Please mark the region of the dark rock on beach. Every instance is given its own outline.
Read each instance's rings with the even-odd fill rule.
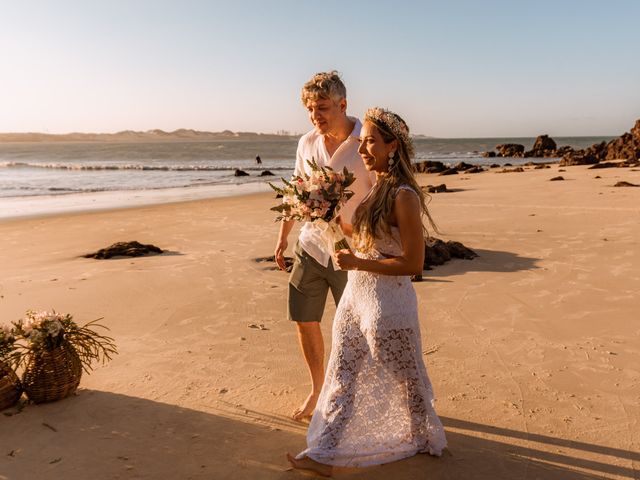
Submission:
[[[624,181],[619,181],[613,186],[616,187],[640,187],[640,185],[639,185]]]
[[[536,140],[532,149],[533,152],[539,151],[550,150],[557,150],[557,145],[555,141],[546,134],[538,136]]]
[[[422,162],[415,163],[414,166],[415,170],[419,173],[438,173],[444,171],[448,168],[443,162],[427,160]]]
[[[555,176],[557,177],[553,177],[549,180],[552,181],[561,181],[566,180],[562,177],[564,176]]]
[[[474,167],[474,165],[469,164],[465,162],[460,162],[453,167],[453,168],[457,170],[458,171],[466,171]]]
[[[561,158],[565,155],[572,153],[575,150],[570,146],[565,146],[558,148],[555,152],[555,157]]]
[[[95,252],[83,255],[85,258],[106,259],[119,256],[137,257],[142,256],[159,254],[163,253],[163,250],[156,246],[149,244],[142,244],[136,241],[129,242],[119,242]]]
[[[434,237],[431,237],[425,240],[425,252],[424,269],[429,270],[433,266],[441,265],[447,262],[453,258],[467,259],[470,260],[478,256],[476,253],[459,242],[453,241],[444,242],[444,241]]]
[[[523,157],[527,158],[531,157],[536,158],[559,158],[566,154],[573,152],[573,148],[569,146],[557,147],[556,143],[552,138],[545,134],[537,137],[531,150],[525,151],[524,146],[519,144],[502,144],[495,147],[498,153],[492,152],[484,152],[482,157],[489,158],[496,156],[501,157],[514,157],[518,158]]]
[[[421,188],[428,193],[441,193],[450,191],[446,188],[446,184],[441,184],[436,186],[432,185],[428,185],[424,187]]]
[[[605,155],[606,145],[605,141],[600,143],[592,145],[591,147],[581,150],[575,150],[564,155],[559,165],[562,166],[585,165],[597,164]]]
[[[531,150],[524,153],[524,157],[535,157],[539,158],[550,157],[556,157],[556,152],[557,146],[555,141],[547,135],[541,135],[537,137],[537,138]]]
[[[414,164],[415,171],[419,173],[438,173],[441,175],[451,175],[459,173],[457,172],[474,173],[478,173],[484,171],[482,167],[464,162],[460,162],[451,168],[443,163],[444,162],[427,160],[428,161],[419,162]]]
[[[239,169],[235,169],[234,176],[236,177],[245,176],[249,176],[249,174],[248,173],[244,171]]]
[[[262,171],[260,175],[261,177],[264,176],[274,176],[274,175],[271,171],[267,170],[263,171]]]
[[[523,145],[519,144],[501,144],[494,147],[498,151],[497,156],[500,157],[514,157],[516,158],[523,157],[525,149]]]

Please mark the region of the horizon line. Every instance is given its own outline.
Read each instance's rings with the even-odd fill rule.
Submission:
[[[292,132],[283,129],[273,132],[235,131],[227,129],[220,131],[199,130],[187,128],[180,128],[172,131],[155,128],[146,130],[136,130],[128,129],[108,132],[74,131],[62,133],[53,133],[38,131],[22,131],[0,132],[0,137],[13,135],[22,136],[34,135],[40,136],[61,137],[77,135],[86,136],[102,136],[133,135],[173,135],[177,136],[184,135],[204,136],[211,135],[226,136],[257,135],[283,137],[300,137],[306,133]],[[553,138],[582,138],[605,137],[616,137],[622,134],[574,135],[552,135],[547,133],[543,133],[536,135],[520,135],[502,136],[498,135],[488,136],[473,136],[469,137],[459,136],[451,136],[441,137],[423,134],[411,134],[411,137],[442,140],[477,139],[483,139],[536,138],[543,135],[547,135]]]

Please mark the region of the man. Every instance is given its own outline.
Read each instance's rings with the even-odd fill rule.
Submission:
[[[315,74],[302,88],[302,102],[307,110],[314,128],[299,140],[294,174],[311,173],[306,160],[315,159],[319,166],[328,166],[339,172],[345,167],[355,175],[355,181],[350,188],[355,194],[341,210],[341,218],[350,223],[353,213],[373,185],[374,178],[366,169],[358,153],[361,124],[358,119],[347,116],[346,89],[337,72],[333,71]],[[347,282],[347,272],[334,269],[330,252],[326,250],[319,229],[312,223],[307,223],[302,226],[295,250],[295,259],[289,282],[288,299],[288,318],[296,323],[300,346],[311,377],[311,391],[305,401],[293,414],[294,420],[301,420],[312,415],[320,393],[324,378],[324,343],[320,327],[329,288],[337,305]],[[282,222],[275,251],[275,258],[279,268],[285,269],[284,254],[288,246],[288,238],[295,221]]]

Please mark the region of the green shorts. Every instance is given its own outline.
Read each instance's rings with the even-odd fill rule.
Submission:
[[[347,271],[334,270],[332,262],[326,267],[319,263],[296,243],[294,254],[294,263],[289,280],[288,299],[288,318],[293,321],[300,322],[320,322],[323,315],[328,291],[330,288],[336,305],[338,304],[347,282]]]

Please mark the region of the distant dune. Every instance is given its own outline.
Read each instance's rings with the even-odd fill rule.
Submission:
[[[227,130],[220,132],[197,131],[190,129],[179,129],[171,132],[156,129],[145,131],[137,131],[127,130],[114,133],[80,133],[76,132],[64,134],[52,134],[32,132],[20,133],[0,133],[0,143],[5,142],[139,142],[162,141],[208,141],[231,140],[270,140],[297,139],[300,135],[278,134],[269,134],[250,132],[234,132]]]

